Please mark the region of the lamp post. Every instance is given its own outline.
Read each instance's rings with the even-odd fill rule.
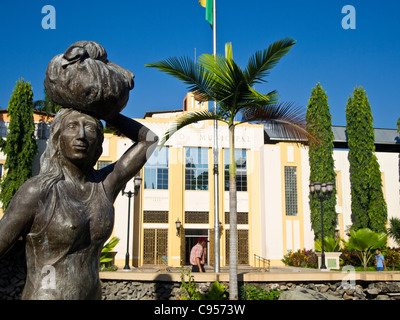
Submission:
[[[126,184],[123,188],[122,191],[122,195],[124,195],[128,197],[128,212],[127,233],[127,249],[125,259],[125,265],[123,269],[123,270],[128,271],[130,270],[129,261],[129,237],[130,217],[130,208],[131,200],[132,196],[137,195],[141,186],[142,178],[138,176],[134,178],[134,191],[129,191],[125,192],[125,190]]]
[[[179,217],[175,223],[177,231],[176,236],[178,236],[179,238],[180,234],[180,229],[182,224],[180,220],[179,221]]]
[[[321,250],[322,248],[321,257],[321,265],[320,269],[327,269],[325,263],[324,242],[324,236],[323,215],[323,202],[326,198],[332,194],[334,184],[331,182],[321,184],[320,182],[314,182],[316,183],[311,183],[309,186],[310,192],[313,198],[314,198],[315,195],[320,201],[321,213]]]

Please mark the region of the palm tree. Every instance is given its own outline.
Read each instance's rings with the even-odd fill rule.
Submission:
[[[279,123],[279,129],[289,137],[299,140],[306,140],[308,136],[305,126],[305,114],[303,110],[290,104],[278,104],[278,95],[275,90],[265,94],[258,93],[252,86],[263,82],[265,78],[282,57],[286,55],[295,43],[294,39],[286,38],[272,44],[265,50],[256,52],[250,59],[246,68],[242,70],[233,60],[232,47],[230,43],[225,45],[226,56],[203,54],[197,63],[186,57],[180,58],[172,57],[164,61],[149,64],[145,66],[156,68],[182,81],[187,85],[189,90],[195,93],[196,99],[204,101],[215,101],[218,106],[217,111],[203,111],[191,112],[181,115],[166,132],[161,142],[160,147],[177,131],[186,126],[199,121],[210,120],[216,120],[227,124],[229,129],[229,140],[230,156],[229,173],[230,233],[229,265],[230,283],[230,299],[238,300],[237,275],[237,199],[235,149],[235,127],[246,122],[269,122],[273,126]],[[241,121],[234,120],[241,115]]]
[[[359,253],[358,257],[363,265],[365,272],[367,269],[367,265],[369,261],[374,255],[370,252],[373,250],[386,246],[387,240],[387,234],[384,232],[375,232],[368,228],[363,228],[356,231],[350,229],[350,237],[348,241],[344,241],[345,247],[346,248],[351,250],[355,250]]]
[[[53,101],[47,93],[45,89],[44,91],[44,100],[37,100],[33,102],[33,109],[39,111],[45,112],[47,116],[49,116],[53,115],[59,111],[62,107],[58,105]]]
[[[400,244],[400,219],[396,217],[391,217],[390,220],[390,226],[388,230],[388,235],[395,240],[395,241],[399,246]]]

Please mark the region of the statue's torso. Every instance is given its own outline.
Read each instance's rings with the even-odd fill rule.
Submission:
[[[114,220],[114,209],[112,204],[107,198],[101,181],[97,182],[91,182],[91,191],[89,197],[83,201],[75,200],[68,191],[68,187],[62,181],[55,184],[41,205],[30,232],[27,237],[26,251],[27,267],[28,272],[27,281],[22,298],[27,299],[100,299],[100,286],[98,274],[99,260],[102,247],[112,232]]]

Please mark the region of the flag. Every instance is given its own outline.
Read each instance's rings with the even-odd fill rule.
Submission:
[[[207,9],[206,10],[205,18],[209,23],[212,28],[213,26],[213,0],[199,0],[199,4]]]

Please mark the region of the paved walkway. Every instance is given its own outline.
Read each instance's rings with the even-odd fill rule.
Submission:
[[[131,267],[130,272],[143,272],[157,273],[159,272],[178,273],[182,272],[180,267],[168,267],[164,268],[157,266],[142,266],[138,268]],[[269,272],[276,273],[301,272],[321,272],[321,270],[315,269],[295,267],[285,266],[271,266]],[[238,266],[238,273],[248,273],[267,272],[260,269],[249,266]],[[220,268],[220,273],[229,273],[229,266],[225,266]],[[206,266],[205,268],[207,273],[213,273],[215,269],[211,266]],[[126,272],[126,270],[123,270],[123,267],[119,267],[118,272],[122,271]],[[189,266],[183,267],[188,270],[192,268]]]
[[[400,271],[391,271],[383,272],[369,271],[363,272],[355,271],[350,275],[346,272],[338,271],[329,271],[314,269],[280,266],[275,266],[271,267],[269,272],[262,272],[253,267],[247,266],[240,266],[238,269],[238,280],[246,282],[271,282],[304,281],[308,282],[317,281],[341,281],[349,276],[351,276],[353,280],[360,281],[400,281]],[[117,271],[113,272],[100,272],[100,278],[107,280],[126,280],[149,281],[157,280],[160,281],[172,281],[180,282],[181,272],[181,268],[167,268],[162,270],[157,266],[144,266],[146,267],[134,268],[127,270],[121,268]],[[219,273],[214,273],[213,267],[207,267],[205,273],[191,273],[195,281],[202,282],[225,281],[229,281],[229,267],[222,267]],[[184,269],[189,270],[189,265]]]

